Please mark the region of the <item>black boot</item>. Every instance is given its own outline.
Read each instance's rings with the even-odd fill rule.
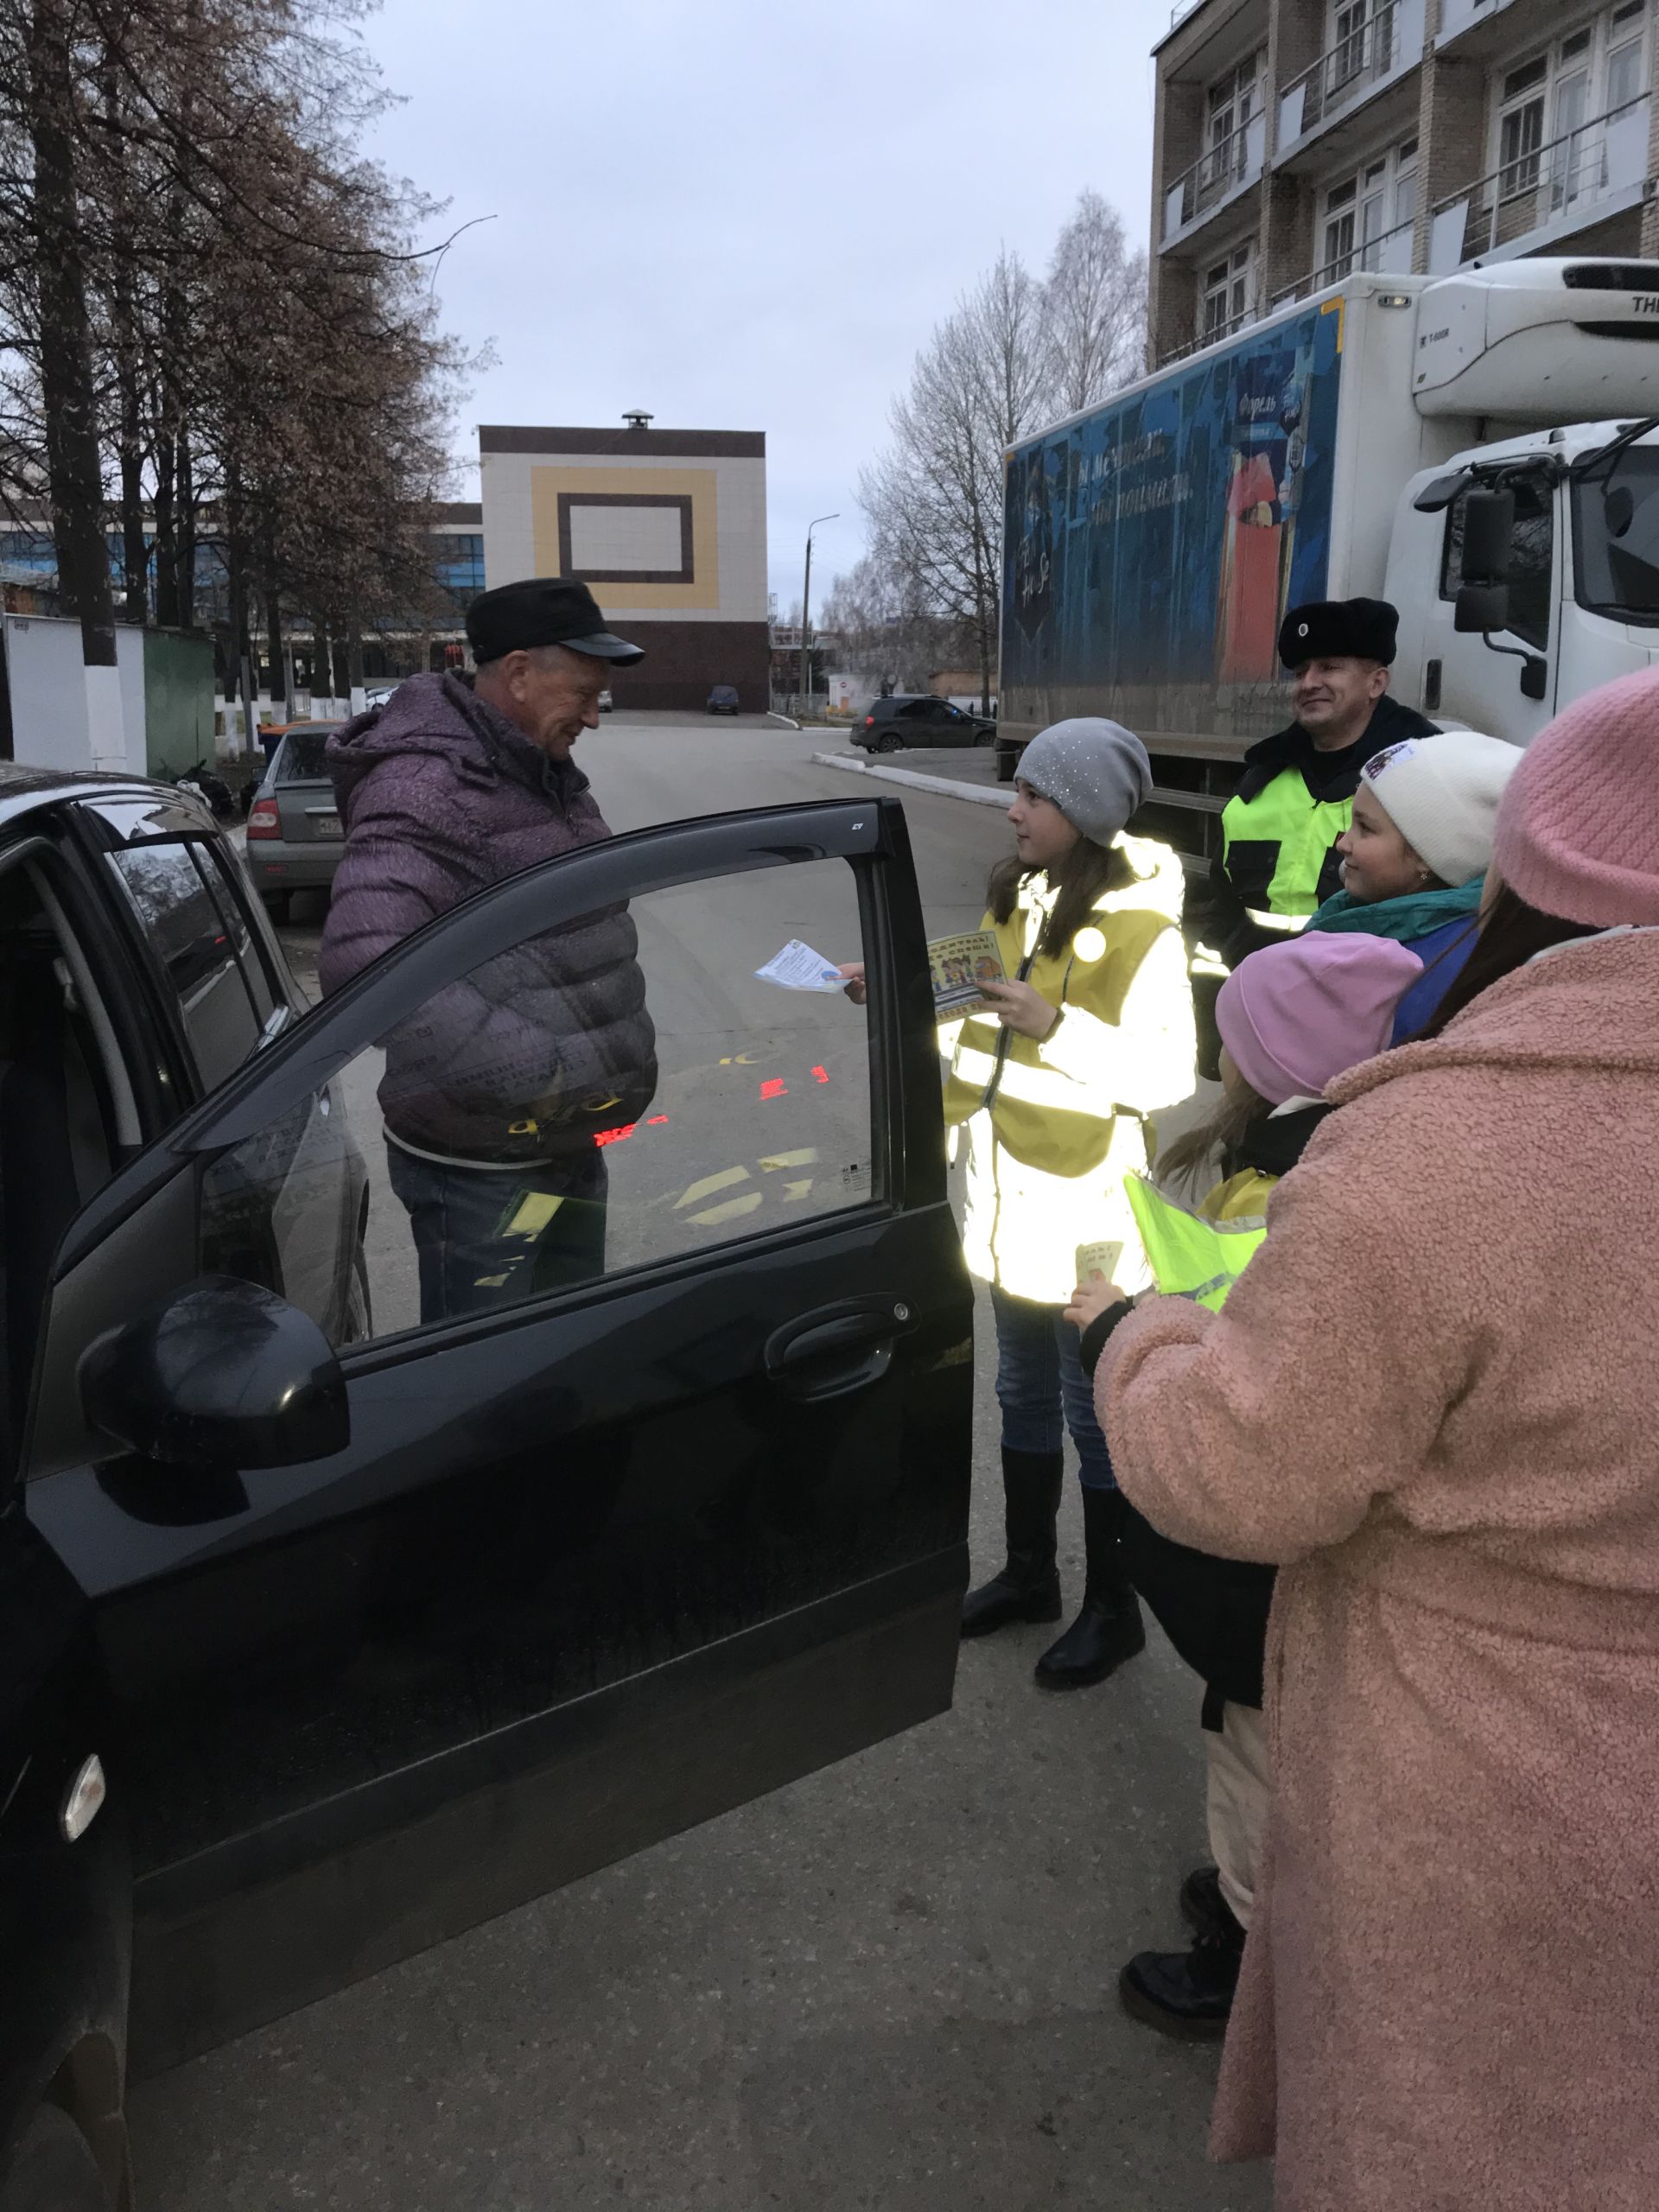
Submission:
[[[1063,1454],[1020,1452],[1004,1446],[1001,1454],[1005,1494],[1006,1565],[994,1579],[967,1594],[963,1603],[961,1634],[964,1638],[988,1634],[1015,1622],[1051,1622],[1061,1617],[1060,1587],[1056,1563],[1058,1516],[1064,1467]]]
[[[1039,1686],[1052,1689],[1067,1689],[1096,1684],[1145,1647],[1145,1635],[1138,1603],[1122,1564],[1119,1539],[1122,1501],[1117,1490],[1084,1485],[1083,1492],[1087,1575],[1083,1608],[1072,1624],[1037,1662],[1035,1678]]]
[[[1167,2035],[1182,2040],[1212,2040],[1224,2035],[1235,1994],[1244,1945],[1244,1931],[1228,1912],[1229,1927],[1214,1926],[1199,1933],[1188,1952],[1170,1954],[1143,1953],[1132,1959],[1121,1971],[1119,1985],[1122,2004],[1130,2013]]]

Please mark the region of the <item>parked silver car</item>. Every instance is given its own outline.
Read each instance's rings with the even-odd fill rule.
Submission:
[[[325,757],[327,741],[340,721],[290,726],[278,743],[254,798],[248,817],[246,856],[248,870],[274,920],[286,919],[292,890],[330,887],[343,849],[343,830]]]

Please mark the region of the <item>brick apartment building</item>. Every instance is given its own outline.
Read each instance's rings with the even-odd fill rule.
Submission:
[[[1592,8],[1558,0],[1195,0],[1158,46],[1148,352],[1152,368],[1243,327],[1281,304],[1363,270],[1434,274],[1526,254],[1659,257],[1659,30],[1655,0],[1606,0]]]

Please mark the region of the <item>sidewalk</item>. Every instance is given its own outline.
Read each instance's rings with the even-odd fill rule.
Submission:
[[[852,749],[815,751],[810,757],[817,763],[850,772],[1005,810],[1013,801],[1012,787],[996,781],[994,747],[985,747],[958,749],[925,749],[874,758]]]

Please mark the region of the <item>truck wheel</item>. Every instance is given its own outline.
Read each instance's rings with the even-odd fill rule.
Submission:
[[[1010,784],[1015,779],[1015,756],[1011,750],[999,747],[995,758],[997,779],[999,783]]]
[[[289,919],[290,894],[285,891],[264,891],[260,895],[272,923],[281,925]]]
[[[35,2114],[21,2139],[0,2189],[0,2212],[111,2212],[111,2203],[99,2166],[84,2136],[67,2113],[55,2106],[43,2104]]]

